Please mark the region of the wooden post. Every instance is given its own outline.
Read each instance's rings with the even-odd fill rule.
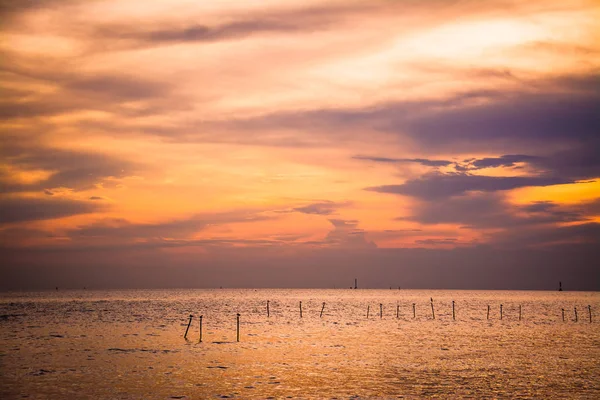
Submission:
[[[201,314],[199,317],[199,333],[200,331],[199,338],[199,343],[202,342],[202,325],[203,317]]]
[[[452,310],[453,320],[455,320],[455,301],[452,301]]]
[[[576,322],[578,322],[578,316],[577,309],[578,308],[574,307],[575,321]]]
[[[564,323],[565,319],[565,312],[564,308],[560,310],[562,310],[562,320]]]
[[[522,317],[522,305],[519,305],[519,321],[521,321]]]
[[[504,305],[500,304],[500,319],[501,321],[503,316],[502,309],[503,311],[503,306]]]
[[[380,302],[380,319],[382,319],[382,305]]]
[[[487,308],[487,320],[489,320],[490,310],[490,305],[488,305]]]
[[[322,307],[321,314],[320,312],[320,317],[322,317],[325,305],[325,302],[323,302]]]
[[[414,303],[412,304],[413,308],[413,318],[416,318],[416,304]]]
[[[240,340],[240,315],[241,314],[237,313],[237,342],[241,341]]]
[[[435,321],[435,314],[434,309],[433,300],[434,299],[430,298],[431,303],[432,315],[432,316]]]
[[[189,320],[184,336],[184,338],[187,338],[187,335],[192,321],[193,315],[190,315]]]
[[[300,318],[302,318],[302,301],[299,302]]]
[[[367,320],[369,317],[370,305],[368,305],[367,310]]]
[[[592,318],[591,305],[588,305],[589,318],[589,322],[592,323]]]
[[[397,311],[396,316],[398,320],[399,317],[399,305],[397,305]]]
[[[267,312],[267,316],[270,317],[270,310],[269,305],[270,301],[268,300],[267,299],[266,308]]]

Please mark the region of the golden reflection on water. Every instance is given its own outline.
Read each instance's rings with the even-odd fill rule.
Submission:
[[[1,369],[0,397],[4,399],[89,398],[189,398],[421,398],[425,397],[458,398],[509,397],[558,398],[600,398],[600,332],[596,318],[589,324],[586,305],[590,304],[594,315],[600,307],[600,294],[596,293],[347,290],[308,290],[100,291],[24,294],[3,294],[0,299]],[[236,342],[236,312],[241,313],[240,342]],[[187,341],[183,337],[190,313],[194,315]],[[203,342],[199,344],[199,315],[203,314]],[[432,319],[429,297],[434,299],[436,320]],[[456,320],[452,319],[451,301],[456,301]],[[266,316],[265,302],[270,299],[270,317]],[[561,308],[567,309],[568,320],[562,321]],[[299,301],[303,301],[303,318],[299,318]],[[578,322],[574,322],[574,307],[579,308]],[[491,305],[490,321],[486,319],[487,304]],[[499,305],[503,303],[503,319],[499,320]],[[416,303],[417,317],[413,318],[412,303]],[[519,304],[523,310],[523,320],[518,319]],[[327,305],[319,318],[323,300]],[[372,313],[366,319],[367,306]],[[378,315],[382,303],[383,315]]]

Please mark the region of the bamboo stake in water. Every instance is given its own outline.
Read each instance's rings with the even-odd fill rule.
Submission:
[[[323,302],[322,307],[321,314],[320,312],[320,317],[322,317],[325,305],[325,302]]]
[[[269,305],[270,301],[268,300],[267,299],[266,308],[267,312],[267,316],[270,317],[270,312]]]
[[[241,341],[240,340],[240,315],[241,314],[237,313],[237,342]]]
[[[455,301],[452,301],[452,310],[453,320],[455,320]]]
[[[504,305],[500,304],[500,320],[502,320],[503,314],[502,312],[503,306]]]
[[[562,320],[564,323],[565,319],[565,312],[564,308],[560,310],[562,310]]]
[[[203,317],[201,314],[199,317],[199,333],[200,331],[199,338],[199,343],[202,342],[202,325]]]
[[[367,320],[369,317],[370,305],[368,305],[367,310]]]
[[[300,314],[300,318],[302,318],[302,301],[300,301],[299,304]]]
[[[578,316],[577,309],[575,306],[574,310],[575,318],[575,322],[578,322]]]
[[[588,305],[589,318],[589,322],[592,323],[592,318],[591,305]]]
[[[413,308],[413,318],[416,318],[416,304],[414,303],[412,304]]]
[[[490,310],[490,305],[488,305],[487,308],[487,320],[489,320]]]
[[[433,300],[434,299],[430,298],[431,303],[432,315],[432,316],[435,321],[435,314],[434,309]]]
[[[519,305],[519,321],[521,321],[522,317],[522,305]]]
[[[380,319],[382,319],[382,305],[380,302]]]
[[[184,338],[187,338],[187,335],[192,321],[193,315],[190,315],[189,320],[184,336]]]

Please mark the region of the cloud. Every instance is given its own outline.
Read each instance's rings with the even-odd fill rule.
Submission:
[[[470,164],[473,168],[478,169],[488,168],[503,167],[514,167],[517,163],[530,162],[539,158],[537,157],[525,155],[504,155],[499,157],[492,157],[477,159]]]
[[[386,157],[370,156],[357,155],[352,157],[354,159],[368,161],[383,163],[408,163],[412,162],[431,167],[441,167],[450,165],[455,162],[444,160],[435,160],[419,158],[390,158]]]
[[[43,180],[33,183],[16,182],[8,180],[8,176],[0,177],[0,192],[43,191],[50,196],[54,193],[49,189],[60,187],[72,189],[77,191],[91,189],[94,185],[102,183],[107,184],[109,178],[121,179],[127,176],[132,176],[142,168],[138,163],[99,153],[51,148],[36,146],[12,145],[3,143],[0,153],[7,164],[21,170],[39,170],[48,171],[49,176]]]
[[[231,223],[247,223],[275,219],[275,217],[267,216],[260,213],[245,211],[233,211],[208,215],[194,215],[186,218],[154,223],[133,223],[123,218],[105,219],[76,227],[67,231],[67,235],[73,239],[99,239],[111,241],[115,238],[121,239],[143,239],[147,240],[156,239],[187,239],[209,226],[219,225]]]
[[[570,183],[570,180],[562,178],[544,177],[503,177],[474,175],[463,173],[452,173],[448,174],[436,173],[431,173],[416,179],[411,179],[402,184],[396,185],[384,185],[364,188],[365,190],[382,193],[386,193],[410,196],[428,200],[442,199],[454,196],[459,196],[472,191],[491,192],[502,191],[531,186],[548,186],[552,185]]]
[[[457,243],[457,239],[455,238],[431,238],[429,239],[419,239],[414,242],[417,244],[429,246],[448,245],[456,245]]]
[[[18,56],[7,55],[8,59],[18,59],[5,65],[1,69],[25,80],[33,78],[53,86],[52,92],[39,92],[34,88],[14,93],[11,98],[0,100],[0,117],[7,119],[16,119],[53,116],[87,110],[100,111],[127,117],[152,114],[165,109],[174,110],[185,106],[186,102],[179,96],[172,93],[173,84],[124,73],[85,75],[80,71],[58,70],[37,68],[31,60],[19,60]],[[134,101],[138,102],[135,109],[126,105]],[[165,98],[171,99],[168,103]]]
[[[293,212],[294,211],[306,214],[329,215],[333,214],[341,207],[347,206],[349,203],[338,203],[330,201],[322,201],[324,202],[313,203],[305,206],[293,208]]]
[[[496,228],[511,229],[515,228],[522,229],[530,226],[534,226],[563,223],[582,222],[588,220],[586,209],[586,204],[573,205],[567,206],[552,202],[536,202],[525,205],[515,205],[508,203],[503,195],[499,193],[477,193],[449,198],[442,201],[423,201],[418,203],[413,207],[411,215],[402,219],[428,225],[435,224],[457,224],[467,228],[476,229],[483,229]]]
[[[104,206],[98,204],[75,200],[60,198],[0,198],[0,224],[53,219],[75,215],[91,213],[104,210]]]
[[[600,86],[597,74],[578,77],[567,77],[537,84],[544,85],[534,92],[499,92],[489,97],[487,102],[481,104],[431,110],[409,121],[395,121],[391,119],[388,128],[394,131],[405,131],[417,142],[428,149],[451,151],[462,146],[471,150],[491,150],[499,148],[510,148],[514,145],[535,149],[534,145],[544,142],[572,146],[576,146],[583,142],[596,141],[600,128],[600,117],[597,112],[600,102]]]
[[[450,94],[438,99],[400,99],[351,107],[327,107],[311,109],[278,110],[245,117],[235,117],[224,120],[206,119],[183,129],[185,136],[175,132],[156,132],[161,135],[170,135],[172,140],[233,142],[266,146],[305,147],[322,146],[338,146],[342,143],[363,143],[365,135],[382,135],[379,139],[397,138],[408,144],[406,151],[417,151],[421,154],[458,154],[501,151],[508,155],[540,156],[549,149],[584,151],[582,144],[598,148],[596,132],[600,130],[600,117],[595,113],[600,103],[600,91],[597,74],[591,73],[585,75],[565,76],[553,79],[537,79],[523,80],[518,89],[504,90],[475,89]],[[433,167],[450,165],[450,161],[426,157],[419,158],[357,155],[356,159],[383,163],[402,162],[417,162]],[[225,133],[216,138],[204,133],[213,128]]]
[[[545,247],[569,244],[589,244],[597,246],[600,245],[600,223],[594,222],[589,222],[580,224],[562,226],[542,227],[533,227],[526,229],[507,230],[492,235],[491,239],[494,244],[511,248],[546,246]]]
[[[329,232],[323,242],[326,246],[357,248],[375,248],[377,247],[375,243],[367,239],[365,230],[357,228],[359,222],[355,220],[329,219],[329,222],[334,226],[334,230]]]

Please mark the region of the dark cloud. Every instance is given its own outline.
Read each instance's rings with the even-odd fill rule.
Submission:
[[[423,145],[437,149],[443,148],[449,150],[453,147],[464,145],[472,149],[487,150],[510,147],[511,143],[531,147],[542,142],[547,144],[578,145],[583,141],[595,141],[600,130],[600,117],[597,111],[600,106],[600,80],[597,75],[580,78],[585,81],[586,85],[572,79],[565,79],[554,84],[559,83],[565,87],[560,88],[548,87],[538,93],[499,93],[484,104],[443,109],[439,111],[428,112],[404,124],[391,122],[389,126],[391,130],[407,130],[412,138]],[[572,90],[574,85],[578,88],[578,92]],[[570,89],[570,93],[565,94],[564,90]],[[587,87],[582,91],[581,86]]]
[[[432,238],[430,239],[419,239],[414,242],[417,244],[429,246],[446,245],[456,245],[457,243],[457,239],[455,238]]]
[[[122,178],[133,175],[141,168],[139,164],[114,157],[98,153],[50,148],[5,144],[0,150],[0,154],[8,164],[24,170],[39,170],[52,171],[51,175],[43,181],[31,184],[10,183],[7,179],[0,176],[0,192],[11,192],[44,190],[48,196],[54,193],[49,189],[63,187],[75,190],[86,190],[92,188],[97,184],[103,183],[107,184],[107,178]]]
[[[487,168],[502,167],[514,167],[518,163],[529,162],[537,159],[538,157],[531,156],[525,155],[502,155],[504,156],[477,159],[471,163],[471,166],[477,169]]]
[[[334,226],[333,230],[329,232],[323,242],[318,242],[314,244],[320,244],[337,247],[362,248],[373,248],[377,247],[375,243],[369,240],[366,236],[366,232],[362,229],[357,228],[359,222],[355,220],[329,219],[329,222]]]
[[[186,218],[156,223],[133,223],[125,219],[106,219],[72,229],[67,231],[67,235],[73,239],[106,239],[111,240],[115,238],[121,239],[159,239],[163,238],[186,239],[210,225],[216,225],[232,223],[254,222],[274,219],[275,218],[258,213],[241,211],[232,212],[209,215],[194,215]]]
[[[425,166],[434,167],[440,167],[447,166],[453,164],[453,161],[441,160],[435,160],[419,158],[389,158],[385,157],[369,156],[357,155],[352,157],[354,159],[368,161],[383,163],[407,163],[411,162],[418,163]]]
[[[571,181],[562,178],[544,177],[504,177],[473,175],[464,173],[453,173],[449,174],[431,173],[419,178],[409,180],[402,184],[396,185],[385,185],[365,188],[365,190],[382,193],[386,193],[410,196],[430,200],[462,195],[466,193],[475,191],[492,192],[508,190],[522,187],[537,186],[545,186],[568,183]]]
[[[97,75],[84,77],[80,76],[64,81],[64,88],[75,92],[79,99],[82,94],[96,97],[105,96],[115,101],[128,101],[152,98],[157,98],[169,95],[170,85],[160,82],[140,78],[134,75],[126,75]]]
[[[45,8],[51,8],[59,6],[63,6],[69,4],[87,2],[83,0],[0,0],[0,16],[8,16],[21,13],[27,11]]]
[[[586,209],[586,204],[574,205],[562,205],[551,202],[537,202],[526,205],[515,205],[508,203],[502,195],[497,193],[479,193],[446,199],[442,201],[423,201],[413,206],[412,215],[403,219],[426,224],[457,224],[467,228],[478,229],[500,228],[511,229],[516,228],[521,229],[525,227],[572,222],[582,222],[588,220]]]
[[[73,238],[87,237],[88,238],[157,238],[176,238],[187,237],[194,233],[199,231],[206,227],[208,223],[199,218],[186,219],[152,224],[148,224],[132,223],[124,219],[117,219],[105,220],[82,226],[68,232],[68,235]]]
[[[60,218],[75,215],[96,212],[105,209],[102,205],[81,201],[58,198],[18,198],[0,198],[0,224]]]
[[[588,222],[582,224],[546,227],[532,227],[528,229],[524,229],[506,230],[491,236],[493,244],[514,248],[538,246],[554,246],[564,244],[585,244],[600,245],[600,223],[594,222]]]
[[[306,214],[327,215],[333,214],[341,207],[348,205],[348,203],[339,203],[328,201],[322,201],[324,202],[313,203],[305,206],[293,208],[293,212],[294,211]]]
[[[8,98],[0,99],[0,117],[5,119],[26,118],[57,115],[85,110],[100,110],[124,116],[137,116],[152,113],[166,108],[173,110],[174,97],[171,92],[172,85],[122,73],[110,75],[104,75],[84,76],[78,71],[52,70],[46,71],[42,68],[35,68],[34,62],[30,60],[13,64],[8,63],[0,68],[2,70],[23,78],[33,78],[48,82],[57,87],[54,92],[43,94],[24,90]],[[130,107],[123,107],[122,104],[132,101],[143,101],[135,110]],[[185,107],[185,99],[178,98],[181,107]],[[165,98],[171,99],[167,107]],[[14,57],[6,55],[9,60]]]
[[[227,21],[217,24],[203,23],[197,23],[173,25],[163,24],[158,28],[156,24],[148,25],[102,25],[91,30],[88,34],[96,40],[104,40],[100,49],[112,48],[116,47],[121,48],[155,46],[176,43],[207,42],[226,40],[239,40],[255,35],[276,33],[280,34],[312,31],[326,29],[335,23],[339,23],[349,15],[362,12],[374,7],[367,4],[345,4],[341,5],[323,5],[286,10],[249,12],[244,15],[228,15]]]
[[[577,152],[585,150],[583,144],[598,149],[598,132],[600,128],[600,117],[597,111],[600,106],[600,80],[596,74],[578,76],[566,76],[552,80],[523,81],[521,88],[536,88],[511,91],[473,91],[458,93],[446,99],[413,101],[397,101],[361,108],[338,108],[298,111],[281,111],[249,118],[231,119],[224,121],[205,121],[203,125],[238,132],[261,132],[255,140],[261,139],[266,146],[274,138],[279,143],[280,136],[272,136],[269,132],[295,131],[319,133],[318,143],[363,140],[365,131],[409,137],[413,146],[422,152],[443,152],[447,153],[486,152],[533,156],[540,156],[549,149],[562,149]],[[382,162],[394,162],[395,158],[358,156],[363,159]],[[309,145],[312,137],[302,139],[301,145]],[[297,146],[298,138],[293,138],[288,146]]]

